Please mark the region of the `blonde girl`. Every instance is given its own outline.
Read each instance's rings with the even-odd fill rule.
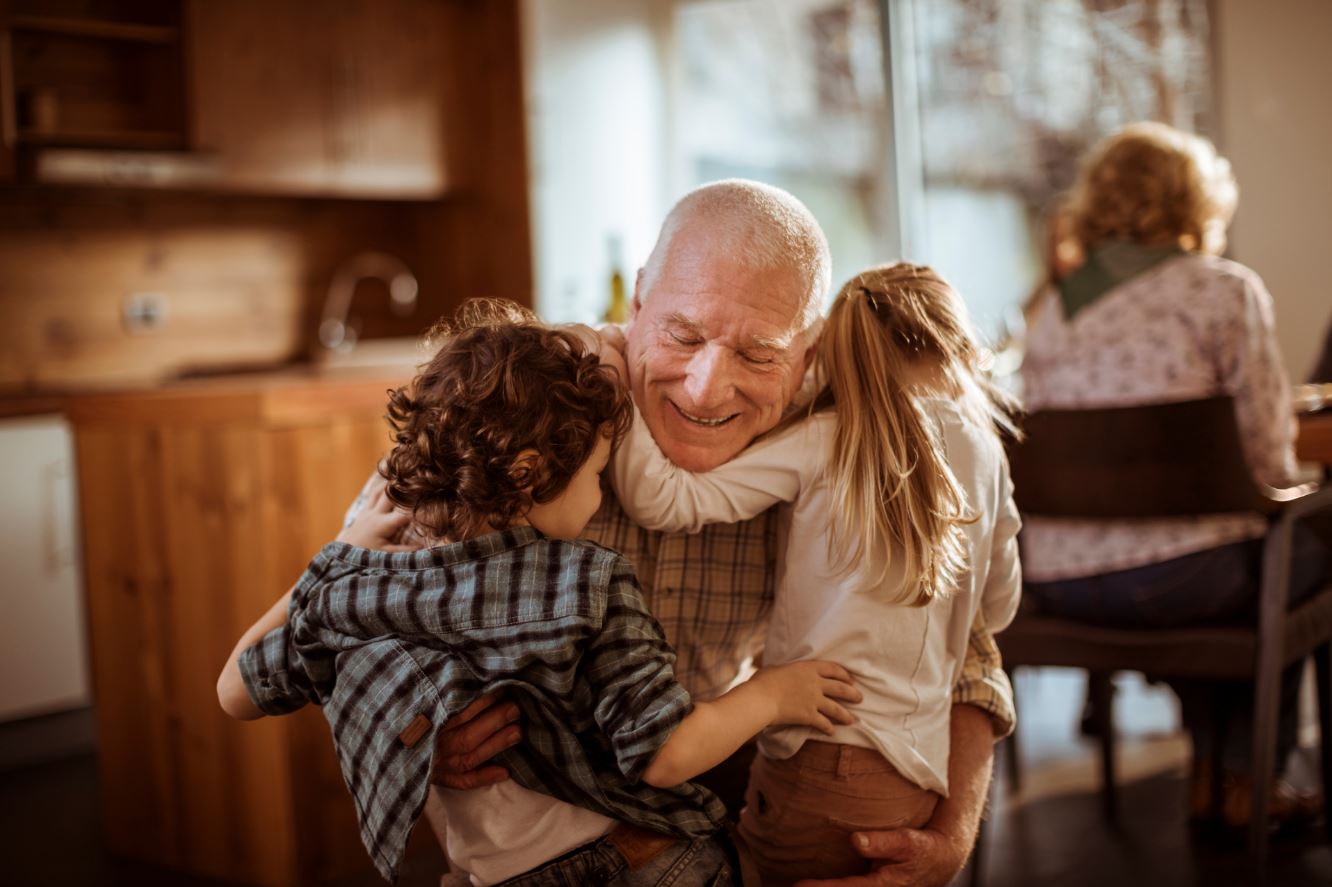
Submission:
[[[1011,621],[1021,587],[1016,538],[1019,522],[998,429],[1010,429],[1007,400],[990,386],[979,367],[980,354],[959,295],[930,268],[896,263],[863,271],[841,288],[824,326],[812,382],[817,394],[804,408],[732,460],[708,473],[689,473],[670,462],[655,445],[640,416],[613,461],[613,484],[629,517],[649,529],[693,533],[707,523],[743,521],[781,502],[784,539],[764,654],[764,664],[827,658],[843,663],[864,695],[854,724],[837,726],[830,734],[803,727],[781,727],[761,733],[739,830],[767,885],[864,873],[869,865],[851,847],[850,832],[926,825],[940,796],[946,795],[952,687],[959,680],[972,622],[980,617],[993,632]]]

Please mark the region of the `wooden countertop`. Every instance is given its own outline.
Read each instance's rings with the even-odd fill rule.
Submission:
[[[271,425],[300,425],[350,413],[384,410],[388,390],[406,383],[415,372],[411,366],[364,367],[341,369],[315,368],[304,364],[268,371],[238,373],[182,380],[153,386],[29,395],[0,396],[0,418],[61,412],[75,425],[118,423],[195,424],[248,421]]]
[[[56,393],[24,394],[0,395],[0,419],[5,419],[52,414],[64,413],[67,407],[68,395]]]

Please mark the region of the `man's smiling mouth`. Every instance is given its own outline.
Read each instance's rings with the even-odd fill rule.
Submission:
[[[681,408],[673,401],[669,401],[678,414],[691,423],[705,427],[718,427],[724,425],[737,417],[739,414],[737,413],[726,416],[714,418],[702,417],[691,414]]]

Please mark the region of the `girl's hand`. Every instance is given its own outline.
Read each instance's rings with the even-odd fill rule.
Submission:
[[[598,352],[602,364],[614,367],[618,373],[622,384],[628,386],[629,382],[626,362],[622,352],[609,342],[604,342]]]
[[[603,344],[617,351],[622,355],[626,349],[627,342],[624,325],[614,324],[604,324],[596,329]]]
[[[615,367],[623,384],[628,385],[627,369],[623,353],[625,345],[625,337],[619,327],[614,325],[605,325],[597,329],[581,324],[567,324],[562,327],[575,334],[591,352],[597,353],[601,363]]]
[[[585,324],[577,323],[561,324],[560,329],[572,333],[580,339],[584,346],[589,352],[596,353],[600,350],[603,343],[602,337],[597,330]]]
[[[856,704],[863,699],[861,692],[853,686],[851,676],[840,664],[824,661],[800,661],[760,669],[751,680],[765,691],[776,705],[776,712],[772,724],[796,724],[812,726],[827,734],[834,732],[834,724],[853,724],[856,719],[838,700]]]
[[[411,522],[411,514],[396,508],[385,496],[386,481],[377,475],[368,486],[366,492],[366,501],[351,523],[338,534],[335,540],[363,548],[394,552],[417,550],[419,546],[401,544],[400,540],[404,531]]]

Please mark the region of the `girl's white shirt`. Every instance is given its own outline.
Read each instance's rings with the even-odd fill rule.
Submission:
[[[848,572],[840,572],[827,547],[833,502],[825,471],[831,460],[836,413],[821,412],[755,443],[721,467],[706,473],[685,472],[665,457],[639,414],[611,460],[612,483],[627,516],[647,529],[692,533],[709,524],[747,520],[779,502],[791,504],[782,511],[775,598],[763,655],[765,666],[812,659],[835,661],[850,671],[865,700],[852,708],[859,723],[838,727],[831,737],[807,726],[772,727],[759,736],[759,751],[773,759],[789,758],[810,738],[879,750],[907,779],[946,796],[952,690],[960,677],[972,623],[979,610],[991,632],[1009,624],[1019,602],[1021,581],[1016,537],[1020,524],[1002,446],[992,429],[980,426],[953,403],[939,398],[921,398],[923,413],[936,423],[951,468],[977,521],[964,526],[970,565],[951,594],[915,608],[889,602],[902,581],[902,556],[895,553],[885,583],[874,583],[883,566],[883,552],[872,553]]]

